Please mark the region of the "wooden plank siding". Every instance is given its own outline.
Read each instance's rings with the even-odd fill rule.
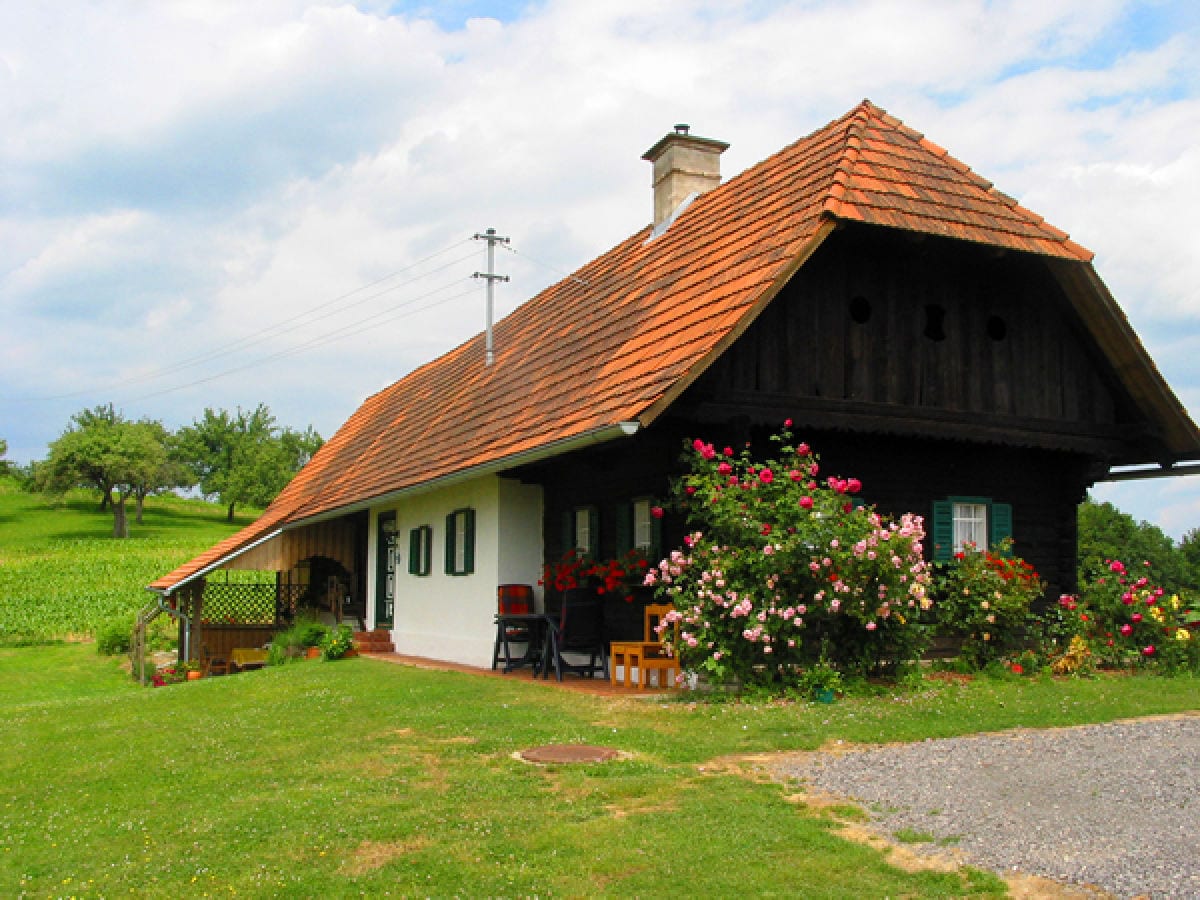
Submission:
[[[1107,462],[1140,435],[1132,402],[1101,374],[1098,352],[1076,324],[1069,302],[1039,259],[953,241],[906,236],[852,225],[831,236],[738,340],[663,415],[631,439],[585,450],[510,474],[545,486],[545,558],[556,559],[564,552],[562,517],[578,506],[599,509],[600,556],[616,553],[615,505],[640,495],[668,496],[671,478],[683,472],[685,447],[693,437],[738,447],[750,440],[761,454],[771,452],[767,439],[787,417],[796,421],[795,433],[821,453],[823,472],[862,479],[867,500],[889,516],[912,512],[930,518],[934,501],[957,496],[981,496],[1012,507],[1016,551],[1038,567],[1052,596],[1075,588],[1076,507]],[[687,525],[677,513],[664,522],[665,547],[678,546]]]
[[[1074,325],[1066,299],[1039,261],[933,239],[914,241],[888,234],[843,236],[839,233],[828,241],[740,340],[693,386],[692,395],[719,401],[755,393],[894,406],[916,411],[945,411],[961,415],[961,421],[1004,420],[1115,426],[1133,419],[1129,400],[1101,376],[1096,351]],[[856,321],[849,312],[853,301],[870,311],[866,321]]]

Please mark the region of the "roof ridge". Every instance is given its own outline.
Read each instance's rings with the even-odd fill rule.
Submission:
[[[822,204],[822,213],[833,216],[838,216],[847,191],[847,184],[852,176],[862,148],[863,132],[866,118],[876,107],[865,98],[851,113],[844,132],[844,146],[838,161],[833,170],[827,195]],[[838,124],[835,120],[834,127]]]

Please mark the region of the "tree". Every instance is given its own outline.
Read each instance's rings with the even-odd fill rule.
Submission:
[[[1107,574],[1110,560],[1119,560],[1131,567],[1137,567],[1148,561],[1153,569],[1155,581],[1170,593],[1177,592],[1191,582],[1187,557],[1161,529],[1149,523],[1137,521],[1108,502],[1097,503],[1089,498],[1078,509],[1078,573],[1080,584],[1091,583]]]
[[[128,498],[136,495],[140,484],[144,489],[166,465],[167,451],[161,436],[163,429],[159,423],[130,422],[110,406],[84,411],[75,415],[61,437],[50,444],[45,469],[48,488],[59,491],[78,486],[97,488],[106,500],[101,506],[111,505],[114,517],[113,536],[121,539],[129,535],[125,504]]]
[[[159,421],[145,419],[131,423],[130,427],[144,432],[145,437],[161,446],[163,452],[146,456],[133,474],[131,491],[135,499],[135,522],[142,525],[145,497],[159,493],[178,487],[190,487],[196,483],[190,471],[180,460],[176,451],[177,440]]]
[[[1179,544],[1178,549],[1180,555],[1186,568],[1186,584],[1193,591],[1200,590],[1200,528],[1193,528],[1184,535]]]
[[[5,439],[0,439],[0,475],[4,475],[8,473],[11,463],[3,458],[7,453],[7,443]]]
[[[216,496],[228,508],[227,517],[232,521],[237,503],[265,506],[270,503],[324,442],[311,427],[302,432],[279,427],[266,404],[260,404],[252,411],[237,409],[236,413],[206,408],[203,417],[178,432],[178,457],[191,471],[203,494],[210,497]]]

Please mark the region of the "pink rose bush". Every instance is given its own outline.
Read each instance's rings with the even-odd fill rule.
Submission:
[[[675,607],[665,618],[660,631],[687,670],[704,673],[716,681],[730,678],[777,687],[795,687],[805,671],[817,662],[823,643],[836,667],[852,673],[892,673],[918,659],[925,640],[919,615],[929,607],[930,570],[923,557],[924,528],[921,517],[909,514],[893,521],[854,501],[862,486],[857,479],[832,476],[818,483],[819,462],[807,445],[795,446],[787,429],[772,439],[780,445],[779,458],[755,463],[748,448],[735,455],[730,447],[723,454],[701,440],[694,441],[688,456],[692,470],[676,484],[677,503],[686,510],[691,531],[681,547],[650,569],[644,582]]]

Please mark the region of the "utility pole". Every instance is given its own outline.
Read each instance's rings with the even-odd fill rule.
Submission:
[[[485,365],[490,367],[494,362],[493,332],[494,284],[498,281],[508,282],[510,277],[495,274],[494,269],[495,265],[494,254],[496,243],[509,243],[509,238],[498,236],[494,228],[488,228],[484,234],[476,233],[472,239],[487,241],[487,273],[475,272],[472,277],[486,279],[486,318],[485,341]]]

